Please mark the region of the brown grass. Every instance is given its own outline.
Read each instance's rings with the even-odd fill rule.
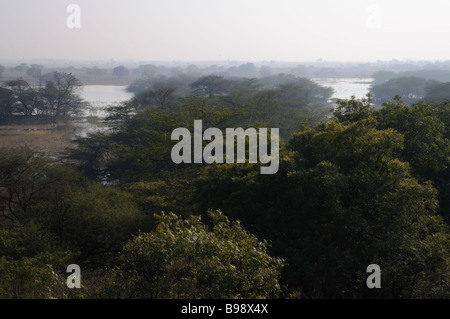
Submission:
[[[67,119],[63,120],[54,120],[38,118],[23,118],[10,121],[10,123],[0,123],[0,147],[8,147],[27,146],[44,152],[52,157],[61,157],[64,153],[66,148],[75,146],[71,143],[75,136],[75,128],[72,120]]]

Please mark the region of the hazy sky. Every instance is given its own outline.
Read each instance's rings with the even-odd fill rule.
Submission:
[[[0,0],[0,59],[59,58],[63,59],[102,60],[177,61],[207,61],[222,60],[259,61],[267,60],[288,61],[313,61],[319,58],[329,61],[368,61],[397,59],[450,59],[450,1],[445,0],[219,0],[10,0]],[[66,12],[67,6],[73,3],[79,5],[81,28],[70,29],[65,22],[70,14]]]

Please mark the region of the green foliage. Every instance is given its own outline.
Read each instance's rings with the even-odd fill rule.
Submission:
[[[128,70],[125,66],[121,65],[122,66],[115,67],[112,72],[112,75],[119,77],[124,77],[129,75],[130,73],[129,68]]]
[[[8,258],[17,259],[23,257],[34,257],[40,253],[58,249],[57,245],[55,245],[55,237],[51,234],[45,231],[45,229],[38,223],[31,221],[26,224],[20,225],[15,225],[15,227],[5,228],[0,231],[0,255]]]
[[[110,257],[120,251],[123,244],[134,233],[140,229],[150,229],[149,220],[139,210],[132,197],[127,193],[115,188],[102,186],[86,179],[79,173],[66,166],[55,164],[42,154],[25,147],[16,149],[0,150],[0,195],[0,225],[4,230],[3,236],[13,243],[4,246],[7,252],[34,234],[35,242],[28,240],[26,245],[22,248],[25,252],[33,250],[40,252],[52,251],[56,249],[70,250],[78,253],[77,259],[79,263],[102,264]],[[17,251],[14,255],[11,251],[10,256],[19,256]],[[18,239],[17,234],[22,234]]]
[[[260,237],[273,241],[272,254],[285,258],[289,265],[283,273],[282,283],[287,284],[290,290],[299,291],[300,296],[329,298],[338,297],[372,297],[395,298],[447,296],[448,279],[449,235],[448,228],[435,212],[437,207],[436,190],[428,183],[421,184],[411,176],[408,164],[398,160],[396,156],[403,146],[403,136],[392,129],[381,130],[376,128],[376,122],[371,117],[352,123],[342,123],[335,120],[326,125],[305,129],[295,134],[281,154],[280,170],[273,176],[260,175],[254,166],[225,165],[208,169],[208,173],[198,182],[196,202],[198,210],[203,211],[206,207],[221,208],[229,217],[240,219],[245,227]],[[369,291],[365,285],[365,268],[372,263],[379,264],[383,270],[383,288],[376,291]]]
[[[15,299],[20,298],[30,299],[35,298],[41,299],[56,298],[65,298],[69,296],[69,292],[64,289],[65,284],[64,282],[65,278],[64,273],[65,269],[71,262],[75,256],[70,250],[61,250],[54,236],[46,231],[41,225],[31,220],[29,223],[22,225],[16,225],[7,229],[0,229],[0,299],[11,298]]]
[[[136,98],[110,110],[111,131],[82,138],[66,160],[74,160],[83,173],[26,147],[0,150],[0,298],[275,298],[281,295],[308,298],[449,298],[450,232],[442,217],[448,215],[449,203],[450,115],[448,103],[405,105],[399,95],[376,110],[370,95],[365,99],[338,100],[332,119],[325,124],[329,114],[327,102],[332,92],[308,80],[281,74],[260,79],[207,76],[193,80],[188,76],[154,78],[136,84]],[[193,121],[203,120],[203,128],[252,127],[278,127],[287,144],[280,143],[280,166],[276,175],[260,175],[259,164],[174,164],[171,159],[171,131],[181,126],[193,132]],[[21,80],[11,82],[0,93],[0,109],[27,114],[37,106],[60,105],[59,114],[72,111],[65,107],[58,89],[68,78],[62,76],[59,82],[48,83],[42,91]],[[65,268],[72,263],[80,264],[83,270],[83,290],[71,293],[64,285]],[[367,266],[374,263],[382,268],[382,288],[371,290],[366,287]],[[244,65],[235,72],[256,70],[250,65]],[[156,72],[151,65],[141,72]],[[21,99],[11,105],[10,97]],[[138,85],[149,85],[141,92]]]
[[[73,160],[77,161],[79,167],[84,171],[87,176],[95,177],[106,171],[111,164],[112,156],[111,146],[112,142],[108,135],[100,132],[95,134],[90,134],[88,138],[82,138],[77,140],[77,149],[68,149],[68,157]]]
[[[379,128],[393,128],[404,135],[405,140],[403,149],[400,155],[403,160],[409,162],[413,169],[422,177],[430,178],[432,174],[443,170],[448,166],[450,157],[450,141],[445,136],[445,124],[441,121],[435,108],[424,104],[417,104],[412,107],[405,105],[402,101],[397,99],[395,102],[389,102],[385,103],[380,111],[375,114]]]
[[[0,257],[0,276],[1,280],[0,289],[0,299],[50,299],[58,297],[65,297],[62,293],[64,289],[64,283],[52,266],[45,257],[27,258],[23,258],[19,260],[8,260],[4,257]]]
[[[379,110],[372,109],[368,101],[354,99],[340,103],[335,113],[336,118],[342,122],[352,122],[362,119],[372,118],[376,127],[380,129],[392,128],[404,135],[404,146],[396,155],[402,160],[409,163],[415,177],[422,181],[431,180],[439,192],[439,212],[449,222],[450,210],[450,186],[449,182],[450,140],[450,109],[447,103],[428,105],[420,103],[410,106],[404,104],[398,95],[393,102],[385,102]]]
[[[80,187],[67,188],[54,195],[54,206],[51,202],[44,206],[51,214],[42,213],[41,217],[49,229],[58,236],[59,240],[72,250],[80,252],[77,261],[82,264],[97,265],[109,264],[114,261],[114,257],[120,251],[123,244],[131,235],[140,229],[148,230],[150,226],[147,218],[140,212],[129,194],[113,188],[87,182]]]
[[[50,165],[51,161],[42,153],[36,152],[28,147],[21,147],[17,148],[11,149],[0,148],[0,208],[2,215],[0,220],[4,223],[19,221],[28,221],[31,217],[30,208],[41,200],[40,195],[52,186],[64,181],[64,175],[59,175],[58,167],[53,167]]]
[[[193,90],[194,94],[200,96],[209,96],[226,94],[229,92],[231,85],[230,81],[221,76],[210,75],[202,77],[193,82],[190,85]]]
[[[163,107],[170,107],[174,105],[175,101],[175,97],[174,93],[175,89],[168,87],[170,88],[165,88],[149,89],[145,91],[138,93],[134,99],[131,102],[136,110],[141,110],[152,106]]]
[[[338,99],[336,107],[333,114],[335,118],[342,122],[355,122],[360,120],[367,119],[374,111],[371,105],[372,100],[372,96],[368,93],[367,98],[357,99],[353,95],[350,100],[344,99]]]
[[[306,123],[315,124],[323,121],[330,113],[325,104],[331,92],[308,80],[288,77],[277,78],[279,87],[272,89],[263,89],[258,79],[228,79],[218,76],[204,76],[191,83],[195,95],[173,99],[173,89],[155,88],[155,83],[147,83],[153,87],[137,94],[130,102],[112,110],[114,114],[110,117],[114,131],[108,135],[101,133],[78,140],[78,147],[72,151],[70,158],[77,161],[89,176],[107,176],[112,183],[118,183],[136,197],[141,209],[150,215],[160,211],[172,211],[182,215],[187,215],[193,213],[190,201],[194,190],[192,183],[201,173],[204,165],[194,164],[175,165],[171,159],[171,151],[176,142],[171,140],[171,134],[174,129],[183,127],[193,131],[194,120],[202,120],[204,129],[214,127],[224,130],[229,127],[280,127],[281,136],[287,138],[296,130]]]
[[[411,77],[401,77],[399,78],[395,78],[383,83],[373,85],[371,89],[370,88],[371,93],[374,97],[374,104],[380,105],[385,102],[393,98],[397,95],[399,95],[405,103],[410,104],[415,103],[424,98],[426,94],[426,89],[431,86],[435,85],[439,82],[432,80],[428,80],[423,78]]]
[[[40,95],[37,89],[32,87],[26,80],[20,79],[7,81],[3,82],[4,89],[10,90],[12,94],[12,100],[9,100],[9,107],[10,113],[7,115],[18,114],[26,116],[33,115],[34,109],[38,108],[42,108],[42,102],[39,97]]]
[[[4,82],[0,93],[0,109],[4,113],[8,111],[7,115],[21,115],[26,116],[37,115],[60,116],[79,114],[85,105],[79,95],[79,90],[82,85],[78,79],[70,73],[60,72],[55,72],[42,76],[42,80],[45,80],[45,86],[41,87],[35,87],[23,79],[12,80]]]
[[[107,297],[146,298],[272,298],[277,296],[280,290],[278,282],[280,271],[284,264],[282,260],[270,256],[267,252],[268,243],[258,241],[256,237],[244,230],[239,222],[230,223],[226,217],[218,212],[209,212],[209,228],[199,217],[193,216],[185,220],[171,213],[157,215],[158,223],[156,229],[149,233],[140,233],[125,245],[125,260],[112,274],[113,282],[102,295]]]
[[[450,100],[450,82],[445,82],[447,83],[441,83],[431,86],[426,89],[426,94],[424,99],[426,103],[440,102],[444,102]]]

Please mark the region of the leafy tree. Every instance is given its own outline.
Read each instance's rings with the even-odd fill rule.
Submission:
[[[89,134],[87,138],[81,138],[76,140],[77,145],[77,149],[68,149],[68,158],[77,162],[78,167],[82,169],[87,176],[94,178],[108,173],[107,171],[111,165],[113,155],[112,148],[112,141],[110,137],[104,133],[101,132],[93,134]]]
[[[333,89],[329,87],[323,87],[309,79],[297,77],[291,74],[284,74],[279,74],[266,77],[260,79],[259,82],[264,88],[273,89],[279,89],[284,99],[290,101],[290,105],[303,106],[309,103],[327,103],[333,93]]]
[[[41,299],[64,298],[64,282],[61,275],[58,274],[49,262],[49,258],[46,256],[32,257],[25,257],[18,260],[9,260],[3,256],[0,259],[0,276],[2,280],[0,287],[0,299]]]
[[[107,187],[95,184],[65,165],[56,165],[42,154],[25,147],[14,149],[1,149],[0,172],[0,228],[12,229],[33,223],[46,235],[42,238],[52,239],[53,249],[70,250],[77,253],[77,261],[81,263],[94,264],[105,262],[105,257],[117,254],[124,242],[129,239],[130,235],[140,229],[147,229],[149,220],[138,209],[130,195],[112,187]]]
[[[169,107],[175,103],[176,97],[174,94],[175,89],[169,87],[167,88],[149,89],[140,93],[138,93],[131,103],[133,103],[136,109],[140,109],[145,108],[150,106],[165,107]]]
[[[9,105],[10,115],[22,115],[26,116],[37,115],[62,116],[73,114],[79,114],[85,106],[85,104],[78,94],[82,84],[77,78],[70,73],[60,72],[52,72],[54,73],[42,75],[42,79],[46,79],[45,87],[37,87],[33,86],[25,80],[21,79],[6,81],[3,83],[4,88],[10,90],[12,99],[8,104]]]
[[[123,77],[128,76],[130,72],[129,69],[122,65],[121,66],[115,67],[112,72],[112,75],[119,77]]]
[[[448,181],[449,172],[450,136],[450,110],[448,104],[425,105],[421,103],[412,106],[408,106],[403,103],[400,97],[395,97],[394,102],[385,102],[380,110],[373,109],[368,100],[356,100],[346,101],[338,106],[335,116],[342,122],[353,122],[373,116],[376,121],[376,127],[381,129],[392,128],[404,135],[404,146],[397,155],[403,160],[410,164],[415,177],[422,181],[431,180],[439,192],[439,212],[448,222],[450,217],[450,189]]]
[[[125,245],[123,262],[112,274],[112,284],[102,292],[103,296],[133,298],[243,298],[274,298],[280,293],[280,287],[278,281],[281,270],[284,264],[281,259],[270,256],[267,251],[268,244],[257,240],[257,238],[243,229],[239,222],[230,223],[228,219],[219,212],[209,212],[209,222],[205,224],[199,217],[193,216],[185,220],[171,213],[157,215],[158,223],[156,229],[149,233],[140,233]]]
[[[39,220],[62,242],[72,250],[79,253],[75,262],[84,266],[95,267],[113,264],[124,243],[139,229],[146,230],[150,229],[150,219],[145,217],[139,210],[130,194],[111,187],[106,187],[86,181],[79,187],[70,186],[52,190],[41,202],[46,204],[46,208],[35,208],[40,214]]]
[[[70,73],[60,72],[53,72],[52,79],[47,81],[45,88],[42,89],[42,96],[45,102],[43,113],[54,116],[64,116],[70,114],[79,114],[84,105],[79,95],[79,90],[82,86],[82,83],[74,76]]]
[[[412,107],[405,105],[400,98],[396,98],[394,102],[387,102],[383,106],[375,115],[378,123],[377,127],[382,128],[393,128],[404,135],[404,147],[401,151],[400,156],[402,160],[409,162],[418,177],[429,179],[436,173],[446,168],[449,164],[450,148],[449,140],[445,136],[445,126],[438,116],[436,110],[431,106],[419,103]]]
[[[342,122],[357,122],[357,121],[369,118],[374,112],[374,110],[371,105],[371,95],[368,93],[367,98],[357,99],[353,96],[349,99],[338,99],[336,105],[337,103],[335,110],[333,114],[335,118]]]
[[[166,90],[169,88],[173,89],[176,96],[180,96],[184,97],[190,95],[191,91],[189,84],[193,81],[193,77],[181,74],[177,74],[177,75],[169,77],[162,75],[156,75],[151,77],[147,76],[137,80],[132,83],[127,87],[127,91],[135,93],[137,95],[145,92],[152,89],[156,91],[161,89]]]
[[[60,249],[50,234],[44,231],[40,225],[32,221],[17,227],[0,228],[0,278],[2,278],[0,285],[0,299],[11,298],[15,299],[22,298],[28,299],[37,298],[41,299],[54,298],[64,298],[68,297],[67,290],[64,283],[65,277],[64,273],[65,269],[71,262],[73,255],[71,251],[64,251]]]
[[[39,94],[38,89],[32,87],[28,82],[20,78],[16,80],[5,81],[3,84],[4,87],[12,92],[12,96],[14,100],[10,104],[13,108],[10,108],[12,114],[18,114],[26,116],[30,116],[34,114],[36,109],[42,108],[42,101]]]
[[[376,120],[375,124],[378,129],[386,129],[391,128],[403,134],[404,138],[404,146],[401,150],[398,155],[401,159],[409,163],[413,169],[415,176],[424,179],[430,179],[434,174],[443,170],[448,166],[448,159],[450,155],[449,140],[446,135],[447,125],[442,121],[446,113],[442,108],[440,113],[438,108],[421,103],[411,106],[405,105],[399,95],[395,97],[393,102],[390,101],[383,103],[381,109],[376,110],[370,105],[370,95],[368,99],[355,99],[338,101],[338,104],[334,114],[337,119],[342,122],[355,122],[372,117]]]
[[[208,96],[210,97],[214,95],[220,95],[228,93],[230,89],[230,85],[231,85],[230,81],[221,76],[211,75],[207,75],[209,76],[204,76],[199,78],[195,81],[190,84],[191,87],[195,95],[202,96]]]

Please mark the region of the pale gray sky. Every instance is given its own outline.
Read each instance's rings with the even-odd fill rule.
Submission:
[[[35,59],[50,58],[55,59],[108,60],[112,58],[117,60],[174,61],[200,61],[229,60],[252,61],[274,60],[281,61],[311,61],[321,58],[328,61],[368,61],[397,59],[418,59],[439,60],[450,59],[450,1],[446,0],[210,0],[1,0],[0,10],[0,59]],[[65,10],[70,3],[78,4],[81,9],[81,29],[68,29],[66,22],[69,15]]]

